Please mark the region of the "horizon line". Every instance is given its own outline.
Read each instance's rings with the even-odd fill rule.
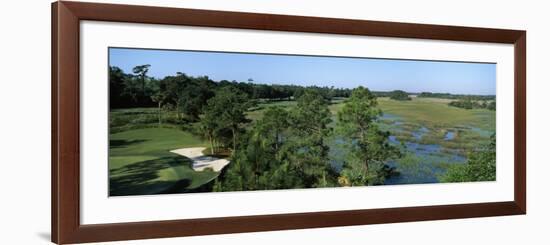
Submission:
[[[116,66],[132,74],[132,67],[144,64],[150,64],[149,76],[157,79],[161,79],[167,76],[173,76],[179,71],[183,70],[190,76],[195,77],[206,76],[215,81],[238,81],[245,82],[249,79],[253,79],[255,84],[293,85],[305,87],[310,86],[349,88],[354,88],[360,86],[370,87],[378,91],[392,91],[398,89],[415,93],[423,92],[482,95],[496,95],[495,86],[496,81],[495,72],[496,63],[488,62],[439,60],[349,56],[242,52],[228,51],[161,49],[151,48],[119,47],[108,47],[108,65]]]
[[[209,75],[189,76],[184,72],[177,72],[173,75],[167,75],[163,77],[153,77],[156,79],[163,79],[169,76],[175,76],[179,73],[185,74],[187,76],[195,78],[200,77],[206,77],[210,80],[216,83],[221,83],[222,81],[226,81],[232,83],[243,83],[257,85],[280,86],[294,86],[306,88],[310,87],[329,88],[333,87],[335,89],[348,89],[352,90],[359,87],[364,87],[368,89],[372,92],[390,92],[400,90],[405,92],[409,94],[418,94],[426,92],[426,93],[445,94],[464,96],[472,95],[481,96],[496,96],[496,94],[470,94],[458,93],[444,92],[424,91],[420,91],[412,92],[405,90],[401,89],[385,90],[371,90],[368,86],[364,85],[360,85],[352,88],[348,87],[325,86],[315,85],[309,85],[305,86],[291,83],[291,84],[270,83],[249,81],[225,80],[227,79],[217,80],[218,81],[211,79]],[[109,67],[116,67],[122,70],[126,73],[121,67],[109,65]]]

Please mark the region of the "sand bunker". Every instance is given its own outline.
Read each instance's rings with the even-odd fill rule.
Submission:
[[[170,152],[178,154],[186,157],[192,160],[193,164],[192,168],[196,171],[202,171],[208,168],[210,168],[214,171],[218,172],[222,170],[226,165],[231,162],[225,159],[221,159],[203,155],[203,150],[207,149],[204,147],[194,147],[192,148],[183,148],[170,151]]]

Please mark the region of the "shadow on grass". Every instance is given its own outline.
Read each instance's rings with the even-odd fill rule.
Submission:
[[[158,172],[164,169],[191,165],[191,160],[181,156],[170,156],[131,164],[110,171],[110,180],[109,191],[111,196],[142,195],[164,193],[170,190],[174,190],[176,185],[180,190],[185,189],[190,186],[191,180],[189,179],[185,179],[170,181],[163,181],[157,180],[159,177]]]
[[[138,139],[140,140],[109,140],[109,148],[111,149],[127,147],[127,146],[140,143],[147,141],[148,140],[144,140]]]
[[[173,185],[169,188],[165,190],[158,193],[159,194],[164,194],[179,193],[187,189],[191,184],[191,180],[186,178],[187,179],[182,179],[173,183]]]

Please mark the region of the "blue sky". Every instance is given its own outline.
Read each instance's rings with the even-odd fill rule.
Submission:
[[[161,50],[110,48],[109,58],[111,66],[118,66],[129,74],[134,66],[145,64],[151,65],[148,75],[158,78],[182,72],[192,76],[199,76],[206,75],[215,81],[224,80],[247,81],[250,77],[255,83],[330,86],[344,88],[353,88],[359,86],[364,86],[375,91],[387,91],[399,89],[409,92],[446,92],[456,94],[494,95],[496,91],[496,64],[480,63],[426,61],[360,58],[350,58],[259,54]]]

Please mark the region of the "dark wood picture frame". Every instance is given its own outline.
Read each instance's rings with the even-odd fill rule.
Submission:
[[[403,23],[279,15],[168,8],[60,1],[52,4],[52,98],[52,135],[51,174],[52,208],[51,225],[52,241],[59,244],[200,235],[341,226],[463,218],[526,214],[526,31]],[[88,225],[80,224],[80,148],[79,41],[79,25],[81,20],[177,25],[299,32],[442,40],[514,44],[514,74],[515,92],[514,111],[515,115],[514,201],[486,203],[358,210],[214,218]]]

